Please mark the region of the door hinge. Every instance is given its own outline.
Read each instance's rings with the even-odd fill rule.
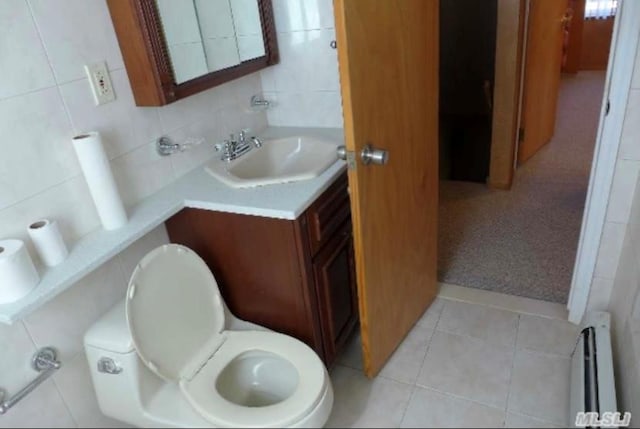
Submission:
[[[524,140],[525,132],[524,128],[519,128],[518,133],[518,142],[523,142]]]
[[[610,110],[610,102],[611,101],[607,100],[605,111],[605,116],[609,114]]]

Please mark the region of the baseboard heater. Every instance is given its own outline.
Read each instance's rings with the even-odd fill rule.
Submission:
[[[573,427],[585,427],[584,420],[582,426],[576,420],[576,416],[580,413],[596,413],[601,416],[618,411],[616,397],[610,331],[610,314],[605,312],[593,312],[586,316],[572,356],[571,367],[569,424]]]

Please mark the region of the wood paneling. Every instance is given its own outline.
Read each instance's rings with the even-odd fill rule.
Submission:
[[[522,50],[524,38],[524,12],[525,4],[524,0],[498,0],[498,18],[496,43],[495,87],[494,92],[492,136],[490,170],[488,183],[491,187],[501,189],[510,189],[513,180],[515,151],[518,130],[517,125],[519,103],[522,60]]]
[[[359,154],[366,143],[389,151],[389,163],[384,166],[365,166],[358,161],[357,169],[349,171],[361,328],[365,372],[370,378],[376,375],[437,294],[436,270],[437,248],[438,178],[438,94],[439,0],[335,0],[336,27],[347,149]]]
[[[314,255],[350,216],[348,183],[346,175],[337,180],[324,194],[324,197],[319,199],[315,202],[307,209],[306,214],[311,251]]]
[[[555,131],[556,116],[561,72],[562,53],[564,26],[563,17],[566,12],[568,4],[566,0],[531,0],[529,15],[525,67],[524,90],[522,109],[522,127],[524,131],[524,137],[518,148],[518,163],[523,163],[530,158],[549,142]]]
[[[586,0],[569,0],[569,6],[573,12],[573,18],[569,27],[569,32],[566,50],[566,56],[562,71],[566,73],[577,73],[580,68],[580,63],[583,39],[584,20]]]
[[[580,70],[606,70],[608,63],[614,23],[614,17],[607,19],[590,19],[584,21],[584,25],[582,43],[583,48],[580,53]]]

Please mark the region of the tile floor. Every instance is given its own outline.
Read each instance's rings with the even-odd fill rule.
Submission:
[[[369,380],[363,375],[359,336],[355,335],[347,349],[331,372],[335,393],[334,410],[326,427],[565,427],[568,423],[569,380],[570,358],[579,328],[559,318],[547,317],[558,308],[541,312],[545,317],[480,304],[444,298],[442,294],[418,322],[376,379]],[[537,302],[536,307],[544,307],[545,303]]]

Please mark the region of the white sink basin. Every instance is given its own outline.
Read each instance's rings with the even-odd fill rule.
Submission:
[[[217,158],[205,166],[206,171],[219,180],[232,187],[240,188],[307,180],[318,176],[322,173],[337,160],[336,143],[326,139],[306,136],[296,136],[279,139],[266,140],[261,148],[254,148],[248,153],[233,161],[227,163]]]

